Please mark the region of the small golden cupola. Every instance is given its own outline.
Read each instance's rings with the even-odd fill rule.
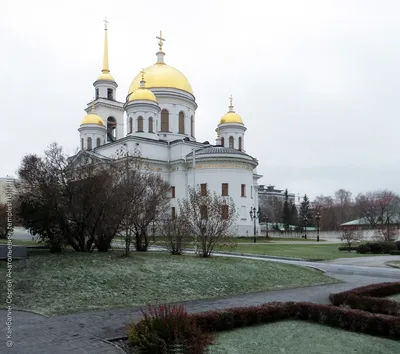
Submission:
[[[113,77],[110,73],[109,67],[108,52],[108,35],[107,26],[108,22],[106,18],[104,21],[105,25],[105,29],[104,46],[103,68],[101,75],[96,79],[98,80],[115,81]]]
[[[221,118],[217,128],[217,133],[216,144],[228,148],[236,149],[240,151],[244,151],[244,136],[247,129],[246,128],[240,115],[235,112],[233,108],[232,97],[231,94],[230,99],[229,111]]]
[[[142,68],[141,75],[140,87],[135,90],[135,91],[131,93],[128,99],[129,102],[133,101],[142,100],[146,100],[150,101],[157,102],[156,96],[153,93],[153,92],[146,88],[146,82],[144,78],[145,72]]]
[[[243,124],[243,121],[240,115],[236,113],[233,109],[233,105],[232,100],[233,102],[232,95],[230,97],[230,102],[229,111],[220,119],[220,123],[218,124],[234,123]]]
[[[94,101],[93,99],[92,106],[90,113],[86,115],[82,122],[82,125],[93,124],[104,126],[105,126],[105,124],[103,120],[100,116],[96,114],[94,106]]]

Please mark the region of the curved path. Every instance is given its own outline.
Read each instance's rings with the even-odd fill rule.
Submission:
[[[13,348],[6,348],[5,328],[6,310],[0,310],[3,326],[3,337],[0,343],[0,353],[39,354],[70,354],[74,353],[93,354],[116,354],[122,352],[105,339],[126,335],[126,326],[132,319],[137,320],[141,315],[140,308],[125,308],[50,317],[46,317],[22,311],[12,311]],[[308,301],[316,303],[329,303],[329,293],[343,291],[356,287],[384,281],[400,281],[400,270],[396,269],[379,267],[367,267],[319,262],[321,263],[277,259],[273,259],[261,256],[245,256],[218,254],[218,256],[247,258],[280,262],[319,268],[327,272],[327,275],[342,280],[342,283],[312,286],[308,287],[246,294],[225,298],[205,300],[189,301],[184,303],[189,312],[200,312],[215,309],[222,309],[231,307],[257,305],[267,302],[278,301]]]

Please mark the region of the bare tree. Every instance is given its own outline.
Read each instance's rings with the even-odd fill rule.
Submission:
[[[124,215],[121,227],[121,232],[125,237],[125,255],[128,257],[131,243],[135,245],[136,251],[147,251],[150,245],[149,231],[151,223],[156,221],[160,216],[164,215],[169,207],[170,195],[170,185],[158,174],[150,170],[149,166],[142,160],[140,153],[136,150],[130,153],[125,147],[116,153],[118,169],[120,172],[120,183],[123,191],[123,196],[120,201],[120,207]]]
[[[390,225],[386,225],[386,227],[381,228],[376,236],[377,239],[387,242],[392,242],[396,240],[399,234],[399,230],[395,227],[397,226]]]
[[[193,239],[190,233],[191,232],[188,224],[182,216],[178,215],[175,217],[164,217],[159,224],[159,229],[158,233],[163,239],[163,244],[170,253],[174,255],[181,255],[184,250],[188,249]]]
[[[352,194],[351,192],[344,189],[340,189],[335,192],[335,200],[334,198],[336,213],[336,218],[338,222],[338,226],[339,226],[344,223],[351,220],[351,214],[353,203],[352,198]]]
[[[341,241],[346,243],[346,244],[350,253],[351,249],[352,244],[358,242],[362,240],[363,238],[362,232],[355,230],[343,230],[343,231],[340,238]]]
[[[365,194],[359,194],[356,199],[356,203],[361,217],[365,219],[376,232],[376,237],[388,241],[392,240],[396,233],[396,228],[394,225],[399,222],[400,208],[400,199],[398,195],[388,190],[380,190],[376,191],[372,191]],[[386,229],[386,231],[382,230]]]
[[[189,188],[189,198],[185,199],[179,200],[179,215],[187,224],[191,234],[199,241],[201,250],[197,253],[203,257],[209,257],[215,246],[221,243],[226,243],[235,233],[235,223],[237,216],[235,205],[231,197],[224,197],[211,192],[207,189],[205,193],[198,189]]]
[[[316,197],[312,204],[312,208],[319,211],[323,216],[320,221],[320,227],[321,231],[330,231],[339,229],[339,224],[336,215],[335,203],[332,197],[328,196],[321,196]]]

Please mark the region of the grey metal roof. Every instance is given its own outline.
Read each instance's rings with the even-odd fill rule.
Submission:
[[[211,146],[203,149],[196,150],[195,153],[196,156],[202,155],[217,154],[232,154],[245,156],[249,157],[253,159],[251,156],[242,151],[232,148],[225,147],[221,146]],[[187,156],[192,156],[194,152],[190,152]]]
[[[354,220],[341,224],[341,226],[346,226],[361,225],[366,226],[370,225],[370,221],[366,218],[360,218],[362,219],[358,219]],[[396,215],[389,218],[389,223],[392,224],[396,224],[400,222],[400,218]],[[380,223],[380,221],[376,221],[379,223]]]

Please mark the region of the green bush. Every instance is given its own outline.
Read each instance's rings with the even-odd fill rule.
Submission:
[[[371,248],[367,245],[369,244],[360,244],[356,249],[357,253],[364,254],[369,253],[371,252]]]
[[[142,312],[143,318],[137,323],[132,323],[129,327],[129,340],[131,345],[137,349],[139,353],[158,354],[164,354],[177,352],[181,353],[200,354],[204,353],[206,347],[212,343],[214,339],[214,334],[202,330],[196,323],[196,319],[188,315],[183,305],[176,306],[172,305],[160,305],[156,308],[149,307],[148,313]]]
[[[383,251],[383,253],[388,254],[390,254],[391,251],[396,250],[397,250],[397,246],[395,242],[380,242],[380,245]]]
[[[392,255],[400,255],[400,250],[394,250],[389,253]]]
[[[380,254],[390,254],[391,251],[397,250],[397,246],[395,242],[367,242],[369,243],[359,245],[356,249],[357,253],[361,253],[363,254],[367,253]]]

